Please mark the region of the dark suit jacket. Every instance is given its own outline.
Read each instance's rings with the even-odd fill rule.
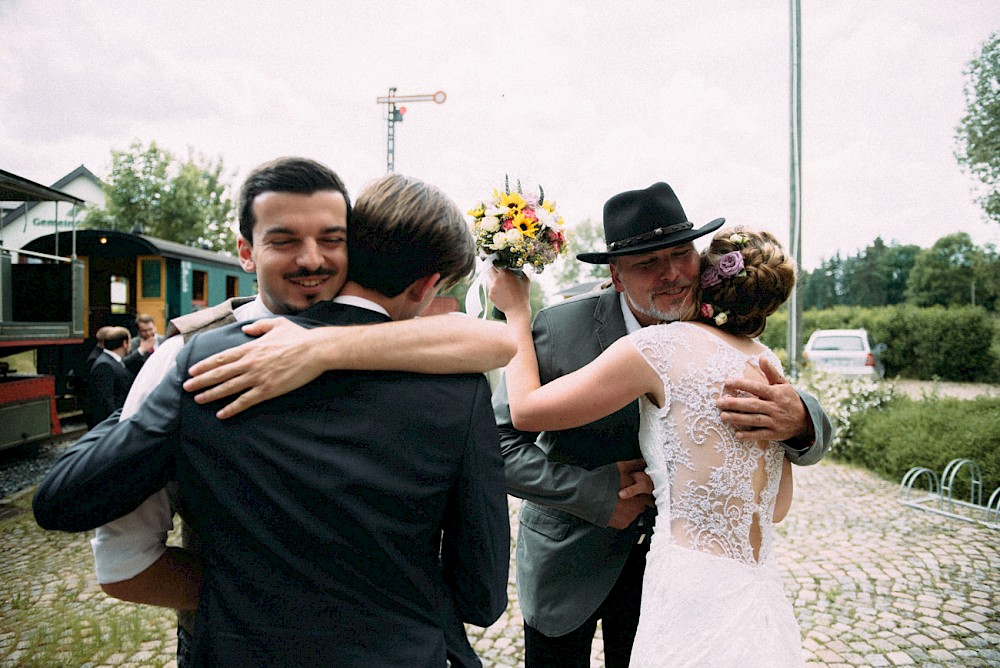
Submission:
[[[92,427],[105,419],[123,406],[135,376],[120,363],[109,355],[102,352],[96,358],[91,368],[88,381],[87,400],[90,408],[88,416],[88,426]]]
[[[99,346],[95,343],[94,347],[90,351],[87,357],[75,371],[75,390],[87,425],[92,427],[94,423],[92,413],[93,406],[89,395],[91,369],[98,356],[103,353],[103,347]]]
[[[139,336],[134,336],[130,341],[129,353],[123,359],[126,368],[131,371],[134,375],[138,375],[139,372],[151,353],[145,354],[138,349],[141,339]],[[157,347],[164,341],[164,336],[157,334],[155,337],[155,346]]]
[[[502,459],[484,375],[436,376],[387,372],[327,373],[301,389],[254,407],[223,423],[213,416],[221,404],[199,406],[181,389],[182,373],[198,360],[248,340],[237,324],[195,336],[178,358],[177,368],[150,396],[138,414],[116,426],[101,426],[70,450],[51,470],[35,496],[36,519],[44,528],[87,530],[129,511],[171,479],[179,480],[182,514],[203,537],[207,569],[195,628],[195,652],[199,665],[250,666],[445,666],[446,638],[461,630],[461,621],[487,626],[506,608],[509,532]],[[360,323],[386,319],[365,309],[328,303],[309,311],[316,320],[292,318],[303,325]]]
[[[526,623],[548,636],[560,636],[577,629],[601,605],[617,579],[639,534],[638,522],[645,522],[647,531],[655,516],[649,512],[623,531],[607,527],[617,499],[619,480],[616,462],[641,457],[638,440],[639,412],[637,401],[607,417],[582,427],[539,434],[519,432],[512,426],[504,378],[493,399],[505,462],[505,472],[510,493],[523,499],[517,545],[517,579],[519,603]],[[540,311],[533,322],[533,335],[542,384],[583,367],[627,332],[617,292],[613,287],[556,304]],[[805,464],[817,462],[830,446],[831,424],[814,398],[803,395],[816,432],[816,444],[804,452],[788,451],[793,463]]]

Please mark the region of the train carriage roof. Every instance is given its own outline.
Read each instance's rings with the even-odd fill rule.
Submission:
[[[76,252],[78,256],[131,257],[143,255],[161,255],[165,257],[229,267],[239,266],[238,259],[234,256],[194,247],[149,236],[109,230],[76,229]],[[25,250],[53,255],[68,256],[72,253],[73,244],[72,233],[68,230],[57,235],[51,234],[36,238],[24,246]],[[58,249],[54,246],[58,235]]]

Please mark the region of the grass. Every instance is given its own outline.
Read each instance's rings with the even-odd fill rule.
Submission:
[[[102,592],[94,579],[89,534],[68,534],[44,531],[36,525],[30,512],[30,496],[22,496],[13,503],[25,513],[0,521],[0,666],[39,667],[75,667],[118,663],[127,658],[132,665],[161,666],[172,657],[176,618],[171,610],[127,603],[110,598]]]

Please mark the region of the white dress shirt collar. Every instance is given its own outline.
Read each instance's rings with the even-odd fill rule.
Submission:
[[[116,353],[108,349],[104,349],[103,352],[108,354],[120,364],[124,365],[122,357]]]
[[[624,292],[619,293],[620,306],[622,311],[627,332],[630,334],[639,330],[643,327],[638,321],[628,305]]]
[[[377,312],[391,318],[390,314],[380,305],[363,297],[347,295],[349,296],[337,296],[332,300],[336,303],[349,305]]]
[[[233,314],[236,320],[241,322],[268,317],[273,317],[274,315],[263,302],[259,294],[258,294],[255,299],[234,309]]]

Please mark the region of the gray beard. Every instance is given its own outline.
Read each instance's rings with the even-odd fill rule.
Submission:
[[[633,310],[642,314],[649,318],[662,322],[672,322],[680,320],[687,309],[687,305],[682,303],[666,311],[659,309],[652,305],[652,300],[650,300],[650,306],[646,308],[639,307],[626,292],[626,298],[630,306]]]

